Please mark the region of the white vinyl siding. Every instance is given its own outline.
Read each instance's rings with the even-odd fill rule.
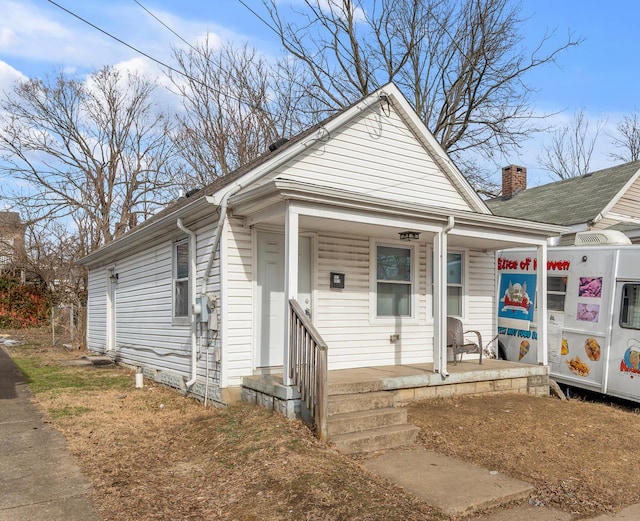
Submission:
[[[640,201],[640,180],[637,180],[626,192],[614,206],[611,211],[612,213],[627,216],[634,218],[640,218],[640,209],[637,202]]]
[[[418,267],[415,284],[417,295],[416,319],[409,324],[399,323],[393,319],[371,322],[371,302],[375,303],[375,295],[370,299],[371,277],[375,277],[375,266],[370,266],[372,242],[366,237],[320,234],[318,238],[318,245],[316,326],[329,346],[329,369],[336,369],[369,366],[428,362],[432,360],[433,346],[433,327],[426,320],[426,276],[425,265],[426,249],[423,244],[415,244]],[[329,288],[330,273],[336,271],[345,274],[345,288],[338,290]],[[397,342],[391,342],[389,337],[394,334],[401,335]]]
[[[329,369],[338,369],[368,366],[433,362],[433,321],[430,313],[432,301],[431,284],[426,277],[431,268],[427,263],[427,246],[423,243],[416,244],[419,268],[417,275],[417,313],[415,322],[370,323],[370,301],[366,293],[371,285],[369,275],[374,276],[375,266],[370,266],[370,247],[375,247],[375,242],[352,236],[318,235],[318,300],[316,325],[329,347]],[[479,329],[483,339],[486,344],[493,338],[495,326],[494,314],[495,286],[494,255],[482,251],[465,250],[463,254],[464,320],[465,329]],[[328,284],[331,271],[345,273],[345,290],[331,290]],[[398,334],[400,338],[395,342],[390,342],[390,335]]]
[[[467,301],[465,305],[465,311],[464,326],[465,330],[473,329],[481,332],[484,346],[486,346],[497,333],[496,317],[497,313],[495,308],[497,289],[495,265],[495,255],[491,252],[468,250],[464,253],[467,258],[465,264],[467,271]]]
[[[287,165],[270,178],[279,176],[308,183],[397,201],[412,202],[460,210],[470,210],[469,206],[415,136],[392,108],[391,115],[382,115],[371,111],[365,118],[357,120],[331,136],[328,142],[319,142],[309,147],[309,151]]]
[[[98,268],[89,271],[88,278],[87,326],[87,347],[90,351],[99,352],[104,352],[106,348],[107,308],[107,270],[104,268]]]
[[[253,280],[255,276],[253,266],[253,240],[250,228],[243,227],[240,220],[231,220],[225,228],[225,238],[226,251],[224,279],[225,283],[225,309],[224,318],[226,326],[224,362],[226,385],[241,385],[243,376],[252,374],[252,362],[254,354],[254,323]]]
[[[118,273],[116,312],[116,339],[115,350],[118,356],[124,363],[172,373],[188,379],[190,375],[191,345],[191,327],[189,321],[183,324],[172,324],[173,314],[173,250],[176,237],[170,237],[116,262],[113,269]],[[107,269],[96,268],[89,271],[91,287],[89,303],[90,321],[88,337],[92,340],[88,347],[93,350],[103,350],[98,346],[106,344],[106,284]],[[209,248],[213,226],[192,229],[198,234],[197,249],[197,287],[199,292],[201,282],[209,257]],[[215,293],[219,291],[219,278],[216,271],[216,262],[206,291]],[[206,357],[203,350],[198,359],[197,372],[199,378],[204,378],[206,370]]]

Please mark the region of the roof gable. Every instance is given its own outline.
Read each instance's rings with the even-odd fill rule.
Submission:
[[[366,106],[355,107],[351,116],[339,125],[325,124],[318,127],[304,142],[304,150],[264,176],[254,180],[253,185],[260,185],[276,179],[288,179],[315,186],[321,186],[355,194],[369,194],[400,202],[418,203],[452,209],[488,214],[488,209],[421,123],[412,117],[413,112],[395,86],[388,85],[365,100]]]
[[[487,205],[495,215],[517,218],[568,226],[591,222],[615,204],[623,195],[630,183],[640,175],[640,160],[600,170],[586,175],[526,189],[507,199],[498,198],[487,201]]]

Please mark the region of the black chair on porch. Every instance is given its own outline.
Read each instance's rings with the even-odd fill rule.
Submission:
[[[463,353],[479,353],[479,363],[482,364],[483,347],[481,335],[479,331],[473,330],[464,331],[462,321],[456,317],[447,316],[447,349],[451,348],[453,351],[454,364],[457,364],[457,358],[459,354],[461,362]],[[477,336],[477,343],[464,338],[464,334],[473,333]]]

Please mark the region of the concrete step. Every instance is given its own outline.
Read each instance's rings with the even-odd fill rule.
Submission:
[[[330,415],[328,419],[328,431],[330,436],[352,432],[360,432],[381,427],[396,425],[403,425],[407,423],[407,410],[403,408],[386,407],[379,409],[357,411]]]
[[[389,407],[393,407],[395,403],[395,393],[392,391],[380,391],[376,392],[359,393],[353,394],[329,395],[328,400],[328,411],[329,415],[358,411],[376,409]]]
[[[379,391],[383,390],[384,382],[379,378],[371,378],[373,379],[358,381],[328,383],[328,395],[334,395],[346,394],[365,393]]]
[[[337,449],[347,454],[353,454],[371,452],[379,450],[397,448],[409,446],[413,443],[420,429],[414,425],[403,425],[387,426],[360,432],[353,432],[331,436],[330,440]]]

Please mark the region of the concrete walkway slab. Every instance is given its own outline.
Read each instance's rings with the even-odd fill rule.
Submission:
[[[385,477],[419,498],[449,515],[456,516],[468,515],[473,512],[491,508],[528,497],[534,488],[531,484],[455,459],[422,449],[411,449],[407,450],[391,450],[379,456],[366,460],[365,467]]]
[[[88,496],[89,485],[72,456],[67,450],[65,439],[46,422],[38,408],[30,401],[30,394],[25,380],[4,349],[0,345],[0,492],[0,521],[31,521],[36,520],[59,521],[99,521],[100,517],[93,507]]]

